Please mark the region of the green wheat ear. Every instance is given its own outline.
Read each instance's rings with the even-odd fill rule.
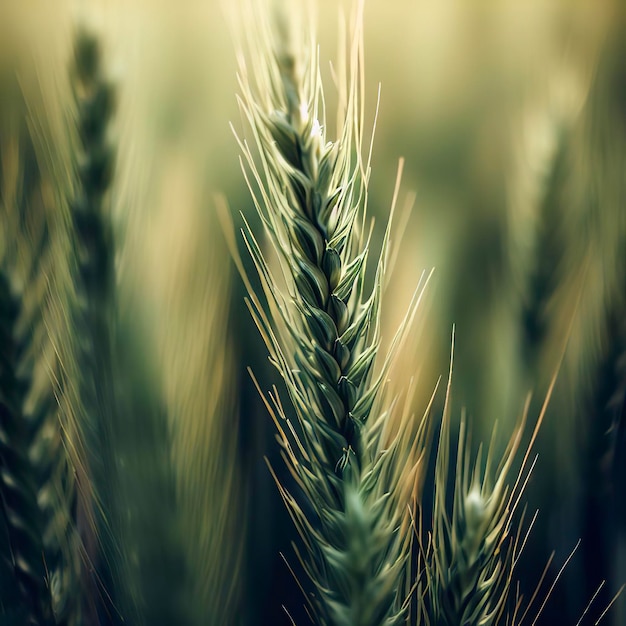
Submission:
[[[28,346],[18,329],[20,308],[19,299],[14,297],[5,274],[0,274],[0,343],[2,350],[0,357],[1,368],[0,373],[0,492],[6,520],[14,572],[25,602],[29,608],[29,624],[51,624],[53,619],[52,598],[47,579],[44,552],[45,519],[37,501],[37,492],[41,479],[29,457],[36,433],[36,423],[29,423],[23,412],[33,371],[21,372]]]
[[[97,34],[80,25],[74,31],[72,64],[69,68],[69,82],[74,101],[74,113],[72,133],[72,181],[70,213],[72,227],[74,296],[70,310],[73,327],[71,381],[76,391],[74,411],[78,414],[81,460],[85,470],[80,490],[86,495],[79,501],[78,514],[81,533],[85,548],[85,612],[88,620],[95,621],[104,604],[111,624],[120,621],[118,595],[122,595],[120,582],[129,556],[121,553],[119,538],[122,515],[118,498],[119,482],[113,430],[117,411],[114,371],[114,321],[116,302],[113,235],[109,208],[114,165],[114,151],[110,143],[109,132],[114,106],[114,91],[105,77],[100,39]]]
[[[497,465],[494,456],[496,428],[494,430],[484,466],[482,462],[482,445],[473,463],[471,459],[471,445],[465,416],[462,416],[455,464],[450,458],[450,403],[451,367],[436,464],[432,535],[426,556],[426,569],[427,591],[424,597],[423,616],[426,623],[450,626],[479,624],[487,626],[500,624],[509,608],[513,575],[525,539],[520,544],[521,524],[514,532],[514,517],[530,473],[525,469],[555,383],[553,379],[512,488],[508,481],[520,448],[530,402],[528,397],[518,425]],[[450,475],[453,470],[455,475],[451,487]]]
[[[29,159],[28,150],[21,154],[25,171],[21,190],[6,204],[12,215],[4,224],[14,237],[2,263],[2,417],[1,490],[13,566],[33,623],[75,624],[80,614],[78,563],[78,539],[74,529],[75,481],[74,465],[68,450],[71,436],[64,413],[62,363],[57,347],[63,324],[59,320],[60,295],[55,292],[63,282],[55,268],[63,265],[60,245],[62,222],[54,213],[55,206],[45,194],[42,174]],[[32,220],[30,228],[22,226]]]
[[[405,586],[412,532],[405,518],[412,503],[403,477],[412,473],[422,456],[425,429],[420,430],[418,454],[407,459],[406,436],[389,437],[386,426],[394,400],[385,397],[383,385],[391,356],[387,354],[375,375],[374,366],[380,343],[380,300],[386,273],[389,227],[386,233],[371,292],[365,287],[369,242],[364,226],[370,160],[362,160],[363,138],[362,81],[362,4],[358,5],[342,94],[337,140],[329,140],[323,93],[313,37],[297,42],[298,30],[273,31],[261,11],[250,9],[256,19],[254,32],[247,32],[249,69],[240,58],[241,108],[252,130],[257,157],[245,140],[239,141],[251,176],[244,169],[256,206],[277,255],[282,276],[275,278],[251,229],[246,224],[245,241],[256,266],[268,305],[264,307],[252,290],[250,308],[275,365],[283,379],[298,422],[292,424],[275,393],[266,401],[275,422],[285,461],[300,491],[292,493],[278,484],[306,550],[299,558],[314,588],[308,606],[321,624],[365,626],[400,624],[406,617]],[[405,322],[392,343],[392,353],[413,316],[421,293],[418,288]]]
[[[32,622],[74,624],[80,620],[79,542],[75,527],[74,509],[77,497],[75,482],[77,467],[74,452],[74,425],[66,410],[65,375],[66,339],[70,332],[66,312],[71,290],[68,266],[68,213],[65,201],[69,187],[64,168],[66,164],[60,123],[56,117],[59,94],[34,79],[28,68],[19,76],[19,84],[3,104],[0,139],[1,191],[0,227],[2,234],[0,269],[3,274],[3,374],[4,385],[13,378],[11,389],[3,388],[3,402],[7,402],[3,416],[3,502],[12,512],[7,515],[6,525],[11,551],[10,561],[23,590],[29,588],[26,604]],[[1,610],[18,600],[16,596],[4,599]],[[25,498],[21,505],[14,499],[19,491]],[[34,583],[24,583],[29,571]]]

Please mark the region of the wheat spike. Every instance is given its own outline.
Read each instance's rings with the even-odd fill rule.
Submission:
[[[67,179],[57,175],[64,161],[64,153],[55,140],[60,138],[53,110],[58,94],[34,79],[33,68],[25,66],[3,111],[1,132],[2,204],[0,215],[3,243],[0,259],[6,280],[4,298],[15,297],[16,317],[7,331],[11,340],[5,344],[8,359],[12,359],[18,382],[7,397],[12,398],[14,423],[4,443],[22,459],[21,476],[27,476],[37,506],[17,509],[39,533],[30,535],[37,558],[32,570],[45,588],[46,600],[32,601],[31,615],[60,624],[75,624],[80,618],[79,544],[74,525],[74,511],[77,495],[75,485],[77,459],[73,452],[75,430],[66,412],[63,338],[67,331],[67,321],[63,313],[70,290],[67,267],[68,239],[68,213],[64,201]],[[20,559],[15,564],[27,565],[27,561]]]
[[[114,581],[120,581],[128,556],[120,553],[118,534],[121,515],[116,492],[119,483],[113,440],[113,419],[116,411],[113,376],[113,321],[115,309],[115,274],[113,264],[113,237],[108,207],[108,196],[112,180],[114,156],[109,143],[108,131],[114,103],[112,87],[105,80],[102,65],[100,43],[96,34],[79,25],[74,33],[74,54],[69,73],[75,108],[72,162],[74,176],[71,200],[73,278],[75,293],[70,312],[75,335],[72,344],[74,368],[71,373],[77,393],[75,410],[80,416],[81,449],[86,467],[84,490],[90,496],[80,502],[79,521],[85,548],[89,591],[87,595],[89,619],[95,620],[100,603],[109,604],[109,593],[116,604]],[[114,623],[119,617],[117,608],[107,607],[106,611]]]
[[[526,540],[521,541],[521,521],[518,531],[513,534],[514,516],[535,463],[526,468],[556,382],[556,375],[552,380],[531,437],[527,446],[512,487],[507,483],[521,444],[530,404],[530,395],[527,399],[521,417],[498,464],[494,469],[496,432],[494,428],[485,463],[483,468],[481,446],[472,467],[471,454],[471,442],[467,433],[466,418],[462,415],[456,459],[451,512],[449,507],[450,473],[453,467],[450,457],[450,377],[439,443],[435,474],[435,497],[433,511],[433,530],[426,561],[427,593],[425,597],[424,616],[427,624],[463,625],[482,624],[486,626],[499,624],[504,617],[509,599],[513,573]]]
[[[433,623],[450,625],[497,624],[504,612],[513,564],[512,544],[510,534],[512,521],[509,507],[509,492],[505,482],[506,475],[519,441],[508,448],[504,469],[498,473],[494,485],[489,460],[483,476],[480,453],[471,468],[469,456],[469,445],[464,418],[461,424],[457,454],[453,509],[450,517],[446,503],[448,472],[447,453],[442,452],[449,443],[449,434],[444,424],[435,482],[437,493],[435,504],[432,542],[433,546],[429,592]]]
[[[37,501],[37,493],[42,477],[38,475],[37,468],[29,459],[38,424],[29,422],[23,412],[33,371],[20,372],[28,346],[17,329],[20,309],[18,302],[11,293],[8,281],[4,275],[0,273],[0,307],[2,316],[1,357],[2,393],[0,403],[0,458],[1,462],[0,477],[2,504],[7,522],[12,560],[16,578],[29,610],[29,623],[40,625],[53,624],[52,599],[48,583],[44,552],[45,517]]]
[[[278,484],[306,549],[301,561],[316,590],[310,607],[322,624],[366,626],[400,624],[405,617],[403,577],[407,563],[411,533],[399,531],[407,506],[401,504],[397,439],[387,446],[383,428],[393,403],[383,397],[382,390],[388,357],[376,376],[373,369],[380,343],[380,297],[385,274],[388,239],[387,232],[371,293],[367,295],[365,275],[370,240],[364,228],[369,162],[361,158],[363,144],[361,6],[359,4],[348,64],[346,90],[340,94],[339,139],[329,141],[317,52],[310,36],[309,45],[297,43],[298,31],[283,23],[279,35],[271,31],[264,16],[257,13],[256,31],[249,34],[251,68],[240,59],[241,107],[253,131],[258,159],[244,140],[240,144],[252,176],[250,186],[256,205],[280,260],[281,280],[274,277],[251,229],[246,227],[245,240],[260,275],[269,307],[265,310],[252,292],[252,313],[285,384],[298,420],[298,430],[291,424],[275,393],[267,405],[273,413],[287,465],[302,491],[304,501]],[[409,315],[392,344],[398,342],[415,309],[417,293]]]

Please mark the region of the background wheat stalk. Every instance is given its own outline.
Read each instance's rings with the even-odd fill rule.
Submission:
[[[0,405],[2,420],[0,424],[1,489],[3,510],[6,521],[13,565],[17,582],[29,608],[28,623],[39,624],[51,624],[53,619],[53,604],[46,564],[44,545],[45,520],[36,497],[44,478],[30,459],[38,424],[26,418],[24,409],[32,375],[32,368],[23,371],[24,356],[28,346],[18,329],[19,299],[13,296],[6,278],[3,274],[0,278],[0,298],[2,310],[2,398]]]
[[[73,185],[71,194],[72,244],[71,257],[74,283],[74,296],[70,310],[75,336],[64,340],[72,347],[72,382],[77,390],[74,409],[80,417],[79,435],[81,460],[85,467],[85,476],[80,486],[86,497],[79,501],[77,519],[84,547],[87,620],[98,621],[100,612],[109,612],[114,624],[119,617],[118,601],[115,582],[122,580],[128,557],[121,553],[119,536],[121,515],[118,495],[119,483],[113,430],[118,409],[115,388],[114,321],[116,301],[116,278],[114,268],[114,242],[110,212],[110,198],[114,167],[114,153],[110,141],[110,128],[114,102],[113,89],[105,78],[99,34],[84,24],[75,27],[69,78],[75,117],[71,120]]]
[[[64,353],[58,349],[59,335],[67,328],[63,308],[69,289],[63,260],[67,245],[67,208],[62,199],[65,180],[56,176],[55,170],[63,160],[62,151],[41,148],[54,134],[53,115],[45,116],[48,95],[28,81],[27,76],[14,91],[15,98],[2,112],[2,216],[3,243],[0,260],[3,276],[4,334],[2,344],[4,367],[4,409],[3,498],[12,560],[20,586],[26,593],[24,609],[33,623],[75,624],[80,619],[79,544],[74,525],[74,514],[77,495],[75,485],[76,468],[71,444],[73,427],[65,412]]]
[[[166,297],[177,301],[173,312],[159,313],[176,332],[160,338],[146,321],[146,310],[120,288],[114,258],[126,245],[112,219],[116,185],[111,127],[114,99],[102,56],[101,32],[74,26],[70,73],[52,77],[53,89],[39,82],[34,66],[27,75],[1,77],[12,99],[1,106],[0,162],[2,166],[0,252],[2,276],[4,389],[2,422],[4,486],[9,515],[2,509],[2,555],[13,555],[1,568],[0,623],[12,619],[50,624],[183,623],[229,623],[246,612],[236,598],[241,583],[243,491],[236,477],[237,431],[226,325],[229,283],[218,246],[211,248],[221,263],[219,280],[214,279],[216,261],[213,256],[193,287],[168,289]],[[198,246],[189,262],[201,259],[201,228],[197,228]],[[10,518],[12,540],[5,546],[6,526]],[[220,300],[220,308],[211,309],[211,294]],[[180,279],[182,267],[168,277]]]
[[[245,613],[236,596],[241,585],[243,491],[237,473],[237,410],[232,391],[232,371],[229,365],[227,321],[229,279],[224,267],[224,251],[216,244],[207,255],[203,245],[213,224],[202,215],[192,189],[197,181],[171,159],[158,187],[142,196],[131,186],[132,199],[118,191],[127,178],[114,167],[110,127],[113,99],[98,38],[92,32],[78,32],[73,73],[79,136],[78,182],[74,213],[80,272],[77,323],[83,338],[79,379],[86,418],[87,458],[91,465],[96,526],[97,588],[92,591],[105,596],[99,618],[106,623],[186,624],[231,623]],[[133,218],[144,204],[152,213],[141,215],[146,221],[159,223],[161,209],[158,204],[170,202],[178,214],[177,223],[186,240],[163,258],[163,250],[176,236],[169,227],[166,236],[152,229],[153,241],[137,243],[129,232],[131,219],[113,220],[116,204],[132,203],[126,210]],[[119,272],[113,261],[130,253],[136,259],[136,245],[145,245],[150,274],[143,276],[141,264]],[[134,172],[138,164],[125,162],[128,171]],[[197,238],[197,245],[189,247],[191,233]],[[180,277],[194,275],[191,285]],[[167,188],[174,182],[176,196]]]

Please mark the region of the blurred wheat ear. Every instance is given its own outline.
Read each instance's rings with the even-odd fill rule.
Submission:
[[[150,282],[173,280],[159,296],[166,300],[145,318],[146,305],[124,290],[127,276],[117,276],[113,260],[118,251],[127,252],[136,266],[142,266],[141,251],[124,250],[126,231],[113,227],[111,208],[120,174],[115,172],[108,128],[113,102],[111,87],[105,79],[97,39],[88,33],[78,32],[73,73],[80,153],[77,163],[77,195],[73,204],[79,268],[77,326],[82,334],[80,383],[86,453],[94,490],[93,514],[96,531],[94,539],[100,587],[113,599],[107,615],[100,612],[105,623],[129,620],[133,623],[170,624],[234,623],[243,609],[237,604],[240,572],[243,495],[236,476],[236,406],[232,394],[227,348],[226,317],[229,284],[223,263],[216,281],[218,260],[210,258],[211,275],[200,270],[206,260],[202,255],[210,227],[198,221],[181,248],[152,259]],[[181,226],[183,213],[197,211],[197,207],[178,206],[177,226]],[[176,259],[192,251],[190,265],[181,267]],[[143,286],[135,286],[136,292],[146,296]],[[211,248],[218,255],[219,244]]]
[[[85,549],[85,575],[87,614],[89,620],[110,619],[114,624],[119,618],[118,598],[119,586],[127,560],[119,544],[120,523],[122,515],[116,493],[119,483],[112,430],[117,409],[114,376],[114,320],[116,300],[113,235],[109,208],[114,159],[109,130],[114,101],[112,88],[105,78],[98,35],[79,25],[74,32],[73,59],[69,74],[75,109],[72,146],[74,183],[72,189],[71,209],[73,242],[72,254],[75,290],[71,310],[74,334],[71,341],[73,352],[72,380],[77,391],[75,410],[79,417],[80,449],[85,470],[81,488],[87,497],[80,499],[77,518]],[[98,617],[103,611],[111,617]],[[110,602],[112,597],[112,607],[102,608]]]
[[[19,77],[12,76],[3,81],[3,101],[0,136],[2,248],[0,252],[0,271],[3,275],[3,314],[2,369],[3,373],[2,464],[2,500],[5,511],[7,550],[2,556],[14,571],[14,577],[25,596],[21,608],[18,594],[2,595],[13,587],[10,580],[2,585],[0,611],[10,611],[11,605],[31,623],[77,624],[81,618],[80,550],[75,525],[77,458],[74,446],[75,424],[65,410],[65,359],[68,353],[62,339],[70,331],[66,313],[71,290],[68,256],[69,245],[68,178],[59,174],[68,162],[62,143],[57,141],[62,123],[54,104],[59,92],[47,88],[35,78],[31,68],[27,63]]]
[[[0,338],[2,345],[2,388],[0,404],[0,426],[1,492],[4,515],[6,519],[10,551],[17,583],[29,608],[28,622],[35,624],[51,624],[53,615],[52,600],[45,568],[44,547],[45,517],[37,502],[37,492],[43,478],[29,458],[37,431],[36,425],[29,422],[23,413],[33,368],[19,374],[27,346],[17,328],[17,323],[21,300],[13,297],[6,277],[0,274],[0,299],[2,334]]]

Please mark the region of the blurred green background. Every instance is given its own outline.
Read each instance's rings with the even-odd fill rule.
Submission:
[[[386,0],[367,0],[365,11],[366,117],[371,125],[380,83],[381,101],[374,143],[369,209],[380,235],[388,214],[399,157],[406,159],[400,201],[416,193],[407,228],[393,239],[399,255],[383,307],[387,341],[407,306],[422,271],[435,267],[418,330],[393,374],[398,388],[417,375],[416,412],[425,406],[439,376],[446,376],[452,326],[456,325],[453,416],[467,408],[476,442],[488,439],[497,420],[503,448],[530,391],[533,395],[529,421],[534,422],[550,381],[560,364],[558,382],[537,442],[539,458],[526,492],[529,510],[540,512],[517,573],[525,597],[531,595],[552,550],[557,552],[547,580],[551,580],[580,537],[582,544],[556,587],[539,624],[575,624],[602,580],[608,580],[588,617],[592,624],[626,579],[626,446],[624,397],[626,376],[626,4],[620,0]],[[233,517],[246,522],[229,534],[243,557],[236,594],[249,624],[288,624],[282,604],[296,617],[302,601],[279,552],[293,560],[291,525],[263,459],[266,455],[280,472],[272,424],[245,369],[251,365],[264,390],[277,381],[244,303],[245,290],[231,260],[216,212],[216,193],[225,195],[238,228],[240,211],[258,227],[229,123],[243,131],[237,104],[236,57],[230,22],[234,7],[211,0],[104,0],[86,3],[31,1],[3,9],[0,36],[3,71],[10,73],[28,59],[44,92],[64,93],[73,23],[84,19],[100,33],[106,67],[119,95],[113,132],[118,164],[112,192],[112,215],[122,243],[117,260],[122,305],[156,351],[168,403],[194,415],[172,444],[174,459],[184,459],[191,445],[236,446],[232,456],[239,496],[231,501]],[[339,4],[320,0],[317,13],[320,46],[331,126],[334,98],[329,62],[337,57]],[[626,624],[626,599],[620,598],[603,623]],[[202,538],[202,514],[190,503],[185,513],[195,537]],[[200,415],[216,416],[218,435],[194,430]],[[181,463],[180,472],[204,472]],[[212,508],[210,492],[201,507]]]

